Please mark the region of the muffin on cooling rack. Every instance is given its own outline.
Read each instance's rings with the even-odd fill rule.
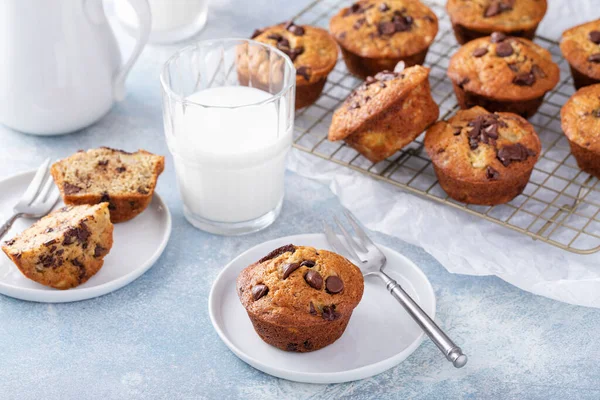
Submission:
[[[569,62],[575,86],[578,89],[585,86],[600,83],[600,19],[571,28],[563,33],[560,45],[561,50],[565,59]]]
[[[446,7],[452,23],[453,29],[457,40],[461,45],[476,38],[488,36],[494,32],[502,32],[508,35],[533,39],[538,26],[547,11],[547,0],[448,0]]]
[[[559,68],[552,60],[550,52],[527,39],[511,37],[496,31],[489,37],[476,39],[462,46],[451,58],[448,69],[448,75],[453,83],[455,93],[460,107],[465,109],[478,105],[492,111],[512,112],[527,118],[535,114],[542,103],[546,93],[554,88],[559,80],[560,73]]]
[[[475,107],[468,110],[462,110],[447,121],[439,121],[427,131],[424,144],[441,186],[451,198],[465,203],[485,205],[495,205],[508,202],[521,193],[527,185],[534,166],[538,159],[541,151],[541,145],[538,137],[532,126],[524,118],[512,113],[491,113],[481,107]]]
[[[579,89],[567,102],[561,110],[561,121],[562,129],[568,139],[572,153],[581,169],[596,177],[600,178],[600,84],[596,84]]]
[[[438,31],[438,23],[436,15],[427,7],[419,1],[409,0],[361,0],[348,7],[344,8],[330,20],[330,31],[340,45],[345,62],[350,72],[362,78],[374,75],[378,72],[385,70],[393,70],[398,61],[404,61],[409,66],[420,64],[424,62],[429,47],[435,38]]]
[[[278,25],[256,30],[252,36],[253,40],[272,45],[288,55],[291,59],[296,69],[296,95],[295,108],[299,109],[314,103],[320,95],[326,82],[328,74],[332,71],[336,64],[338,55],[338,48],[336,43],[326,30],[316,27],[304,25],[297,25],[292,21]]]
[[[39,220],[30,227],[3,245],[2,249],[26,277],[43,285],[62,290],[72,288],[84,283],[91,277],[99,271],[103,264],[103,259],[109,252],[113,243],[113,226],[109,217],[108,202],[95,205],[67,206],[55,211]]]
[[[430,69],[420,66],[412,66],[400,72],[383,71],[367,78],[363,84],[353,91],[341,106],[334,112],[328,135],[330,141],[344,140],[348,144],[374,163],[384,160],[411,142],[431,124],[436,121],[439,115],[439,109],[432,97],[428,77]]]
[[[336,341],[343,333],[355,308],[361,300],[364,288],[363,276],[360,270],[345,258],[332,252],[303,246],[295,246],[290,244],[274,250],[260,260],[244,269],[237,278],[237,293],[251,320],[255,330],[266,343],[286,351],[307,352],[320,349]]]

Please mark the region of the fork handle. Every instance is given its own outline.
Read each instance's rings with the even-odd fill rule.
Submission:
[[[11,216],[0,228],[0,239],[2,239],[12,226],[16,220],[17,219],[22,216],[22,214],[16,213]]]
[[[381,271],[379,276],[384,282],[388,290],[400,303],[413,319],[423,330],[436,345],[449,361],[457,368],[463,367],[467,362],[467,356],[462,353],[462,351],[440,328],[404,290],[396,281]]]

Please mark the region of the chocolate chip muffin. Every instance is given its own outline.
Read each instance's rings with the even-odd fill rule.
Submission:
[[[572,153],[581,169],[596,177],[600,178],[600,84],[596,84],[579,89],[567,102],[561,110],[561,121],[562,129],[568,139]]]
[[[364,283],[361,271],[346,259],[332,252],[303,246],[295,246],[290,244],[276,249],[255,263],[244,269],[237,278],[237,293],[250,318],[257,333],[265,342],[286,351],[307,352],[320,349],[336,341],[343,333],[355,308],[362,298]]]
[[[450,197],[458,201],[472,204],[491,205],[507,203],[522,192],[526,186],[541,151],[541,144],[533,127],[523,118],[513,113],[491,113],[480,107],[475,107],[468,110],[462,110],[447,121],[441,121],[432,126],[427,132],[425,138],[425,148],[432,161],[440,185]]]
[[[348,7],[344,8],[330,20],[330,31],[340,45],[345,62],[350,72],[362,78],[373,75],[384,70],[393,70],[395,65],[400,61],[404,61],[407,66],[423,64],[428,50],[438,31],[438,21],[436,15],[427,7],[419,1],[409,0],[361,0]]]
[[[256,30],[252,36],[253,40],[272,45],[282,51],[290,57],[296,69],[296,110],[305,107],[315,102],[321,94],[327,79],[328,74],[332,71],[336,64],[338,55],[338,48],[336,43],[326,30],[316,27],[305,25],[297,25],[293,21],[262,29]]]
[[[448,0],[446,7],[451,20],[456,39],[460,44],[464,44],[474,39],[487,36],[494,32],[501,32],[511,36],[522,37],[532,40],[539,24],[547,11],[547,0]]]
[[[54,163],[51,168],[51,173],[55,182],[60,190],[64,203],[70,205],[93,204],[108,202],[112,222],[117,223],[130,220],[144,211],[151,202],[158,177],[164,171],[164,157],[152,154],[144,150],[140,150],[134,153],[102,147],[101,148],[78,152],[67,158]]]
[[[476,39],[461,47],[451,58],[448,69],[448,75],[452,81],[459,105],[463,110],[478,105],[492,111],[501,111],[515,113],[527,118],[535,114],[542,103],[546,93],[554,88],[558,82],[560,74],[559,67],[552,61],[551,54],[545,49],[524,38],[509,37],[502,33],[496,32],[489,37]]]
[[[344,140],[348,144],[374,163],[384,160],[411,142],[439,117],[439,108],[431,96],[428,77],[429,69],[421,66],[413,66],[401,72],[392,72],[386,71],[378,73],[373,77],[368,77],[363,84],[353,91],[333,116],[328,135],[330,141]]]
[[[30,227],[3,245],[2,249],[26,277],[43,285],[59,289],[67,289],[75,287],[85,282],[102,268],[104,258],[109,252],[113,243],[113,226],[109,217],[108,203],[102,203],[97,205],[67,206],[51,213],[39,220]]]
[[[575,86],[578,89],[585,86],[600,83],[600,19],[571,28],[563,33],[560,45],[561,50],[564,57],[569,62]]]

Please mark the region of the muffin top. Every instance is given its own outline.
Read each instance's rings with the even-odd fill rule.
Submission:
[[[543,18],[547,10],[547,0],[448,0],[446,7],[451,19],[454,24],[459,24],[470,29],[485,31],[513,32],[519,30],[527,30],[535,28]]]
[[[425,137],[425,147],[428,154],[435,166],[442,169],[453,178],[469,182],[485,182],[509,179],[531,170],[539,157],[541,146],[539,139],[532,126],[523,118],[515,114],[502,112],[491,113],[479,106],[467,110],[462,110],[447,121],[439,121],[428,130]]]
[[[303,85],[316,82],[324,78],[335,66],[338,55],[338,48],[335,41],[326,30],[316,27],[305,25],[297,25],[291,21],[257,30],[252,35],[253,40],[274,46],[289,56],[296,67],[296,85]]]
[[[396,103],[402,101],[416,88],[424,81],[428,79],[429,69],[418,65],[407,68],[401,72],[381,71],[373,77],[367,77],[364,83],[352,92],[341,106],[335,111],[329,131],[329,140],[335,141],[343,139],[360,129],[369,122],[376,119]]]
[[[284,326],[302,326],[328,323],[352,312],[362,298],[364,283],[361,271],[345,258],[333,252],[302,246],[295,246],[290,244],[277,249],[242,271],[237,279],[237,291],[241,302],[248,312],[265,321]]]
[[[582,88],[575,93],[566,103],[561,110],[561,122],[562,128],[568,139],[594,152],[600,152],[600,83]]]
[[[411,0],[361,0],[348,7],[344,8],[330,20],[330,30],[342,47],[359,56],[373,58],[400,58],[410,56],[422,52],[433,42],[438,31],[438,23],[436,15],[427,7],[419,1]]]
[[[550,52],[528,40],[523,38],[510,37],[500,32],[495,32],[491,36],[473,40],[460,48],[451,58],[448,69],[448,75],[454,83],[469,92],[503,101],[520,100],[531,100],[542,96],[553,88],[558,83],[560,75],[559,67],[552,61]]]
[[[600,80],[600,19],[571,28],[563,33],[560,45],[561,50],[564,56],[571,65],[580,72],[592,78]]]

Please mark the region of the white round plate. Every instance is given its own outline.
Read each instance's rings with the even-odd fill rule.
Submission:
[[[132,220],[114,225],[114,242],[110,253],[105,257],[103,267],[83,285],[67,290],[58,290],[41,285],[25,277],[11,261],[0,250],[0,293],[9,296],[23,300],[52,303],[70,302],[88,299],[103,295],[121,288],[139,277],[153,265],[165,248],[171,232],[171,218],[168,208],[155,192],[152,202],[145,211]],[[30,171],[0,181],[0,221],[2,222],[12,215],[12,209],[33,178],[35,171]],[[10,230],[2,240],[8,240],[31,225],[35,220],[18,219]],[[64,206],[61,200],[55,208]]]
[[[380,373],[400,363],[418,348],[425,334],[390,294],[376,277],[366,277],[364,296],[352,316],[346,330],[340,339],[325,348],[309,353],[284,352],[263,342],[255,332],[247,315],[237,296],[235,282],[238,275],[242,270],[274,249],[289,243],[325,249],[331,249],[323,234],[306,234],[281,238],[263,243],[243,253],[227,265],[213,283],[209,298],[209,312],[212,324],[220,337],[233,353],[248,364],[270,375],[294,381],[312,383],[337,383],[367,378]],[[388,259],[386,272],[400,283],[403,287],[431,317],[435,317],[435,295],[430,283],[425,275],[413,262],[391,249],[380,246]]]

